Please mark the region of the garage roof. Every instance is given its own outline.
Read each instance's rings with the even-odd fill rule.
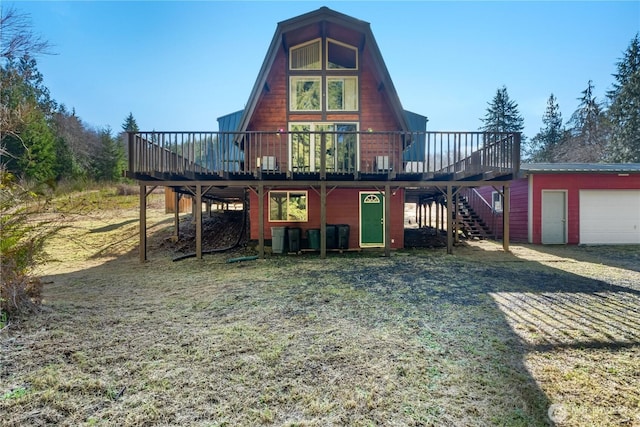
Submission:
[[[640,163],[523,163],[520,168],[521,173],[524,175],[535,173],[590,173],[640,173]]]

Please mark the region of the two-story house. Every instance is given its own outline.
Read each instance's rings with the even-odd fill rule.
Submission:
[[[404,205],[409,201],[420,203],[430,199],[445,200],[451,241],[455,227],[455,198],[459,188],[482,185],[490,181],[507,188],[519,164],[519,133],[426,132],[427,117],[404,110],[375,39],[368,23],[324,7],[279,23],[244,109],[219,118],[217,132],[138,132],[129,134],[129,176],[138,180],[141,186],[164,185],[194,196],[197,216],[201,214],[202,201],[207,199],[248,200],[250,236],[258,242],[262,254],[274,228],[291,227],[306,235],[309,230],[319,230],[321,255],[327,251],[327,233],[336,223],[349,227],[348,248],[382,247],[386,252],[404,245]],[[145,215],[142,207],[145,199],[141,195],[141,224]],[[141,248],[147,238],[141,234]]]

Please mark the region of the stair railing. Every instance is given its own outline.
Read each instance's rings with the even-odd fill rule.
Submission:
[[[461,191],[461,195],[465,198],[471,207],[475,212],[486,224],[489,224],[495,240],[497,238],[496,231],[496,223],[498,215],[491,204],[474,188],[468,188]],[[490,218],[490,221],[486,220]]]

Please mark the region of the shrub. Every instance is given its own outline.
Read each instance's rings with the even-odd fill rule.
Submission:
[[[41,301],[42,284],[39,278],[32,275],[33,268],[39,260],[43,259],[43,247],[46,239],[56,231],[56,227],[45,221],[37,221],[36,215],[45,211],[48,200],[19,184],[11,173],[0,170],[0,229],[2,236],[0,244],[0,318],[4,324],[8,319],[37,311]]]

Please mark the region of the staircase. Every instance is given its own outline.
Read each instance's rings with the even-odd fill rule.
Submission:
[[[492,235],[491,229],[479,215],[473,209],[465,197],[460,197],[458,205],[458,219],[460,226],[460,230],[462,231],[466,238],[471,239],[482,240],[488,238]]]

